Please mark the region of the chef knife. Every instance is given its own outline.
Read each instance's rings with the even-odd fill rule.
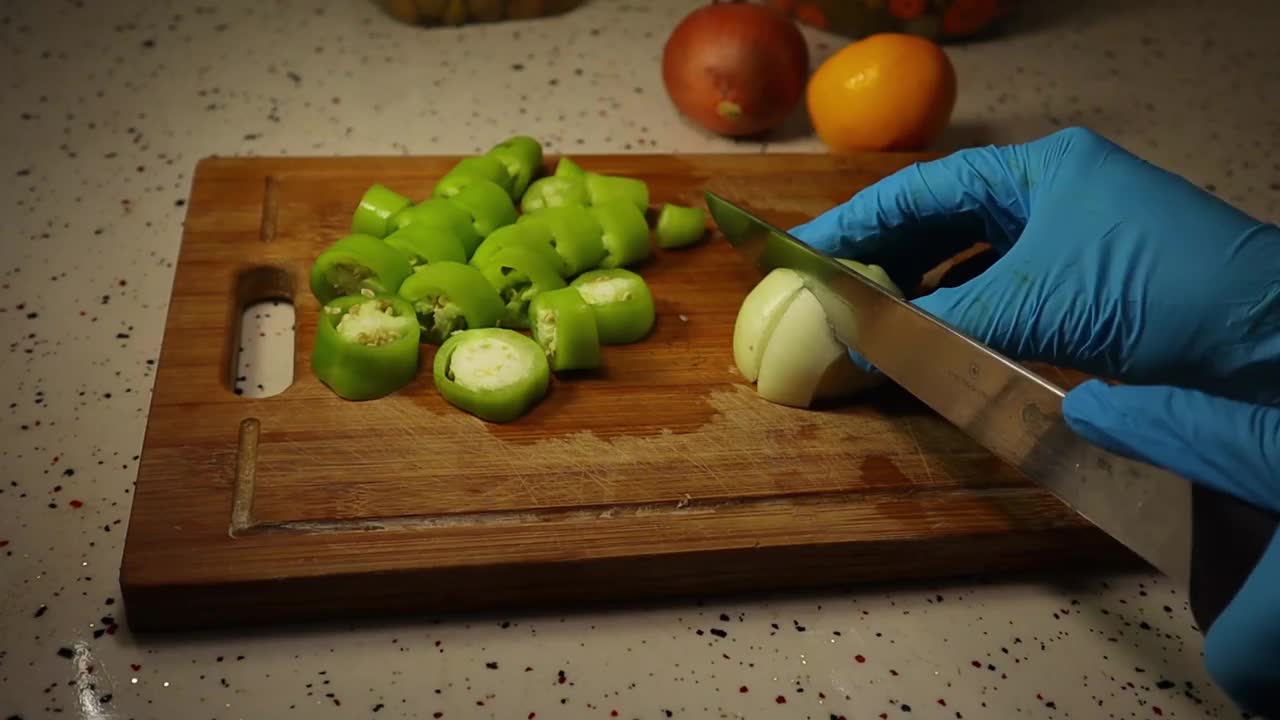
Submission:
[[[1237,499],[1193,485],[1183,478],[1156,467],[1116,455],[1084,441],[1065,424],[1060,408],[1066,392],[1036,373],[955,330],[919,308],[894,296],[867,278],[714,193],[705,192],[707,207],[724,237],[763,274],[780,267],[796,271],[825,310],[834,335],[888,377],[997,456],[1016,467],[1088,520],[1179,584],[1190,588],[1198,622],[1205,630],[1244,581],[1277,526],[1275,517]]]

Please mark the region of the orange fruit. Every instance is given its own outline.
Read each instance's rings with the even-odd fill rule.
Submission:
[[[908,151],[924,149],[936,139],[949,122],[956,101],[957,83],[954,68],[942,48],[927,38],[899,33],[882,33],[865,37],[846,46],[822,63],[809,79],[806,89],[807,110],[817,135],[836,154],[860,151]]]

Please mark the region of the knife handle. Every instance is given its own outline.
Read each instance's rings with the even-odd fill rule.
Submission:
[[[1275,535],[1280,518],[1276,514],[1224,493],[1193,483],[1192,487],[1191,560],[1189,598],[1192,615],[1202,633],[1207,634],[1213,623],[1238,592]]]

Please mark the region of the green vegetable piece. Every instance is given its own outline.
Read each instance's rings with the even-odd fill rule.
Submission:
[[[436,353],[433,368],[434,381],[441,394],[449,403],[486,421],[498,423],[512,421],[523,415],[544,398],[550,383],[550,368],[546,357],[540,346],[530,338],[514,330],[503,328],[482,328],[462,331],[450,337]]]
[[[540,256],[562,277],[563,262],[553,246],[553,240],[549,226],[543,223],[518,222],[498,229],[482,242],[470,259],[470,264],[478,268],[486,264],[489,259],[500,250],[513,245],[525,246]]]
[[[545,224],[552,234],[552,246],[562,259],[561,276],[570,277],[596,267],[605,256],[603,241],[603,228],[586,207],[574,205],[546,208],[523,215],[520,219],[521,223]]]
[[[590,203],[583,179],[574,177],[548,176],[534,181],[522,198],[521,205],[522,212],[529,213],[549,207],[559,207],[569,205],[585,206]]]
[[[590,212],[602,228],[602,241],[605,251],[604,258],[597,264],[601,268],[613,268],[631,265],[647,258],[650,254],[649,228],[644,214],[631,203],[625,200],[613,200],[604,204],[590,207]]]
[[[648,210],[650,196],[647,184],[643,181],[638,179],[620,176],[614,176],[588,172],[585,176],[585,185],[590,204],[595,205],[605,204],[611,200],[624,199],[632,203],[643,213]]]
[[[381,239],[390,232],[389,219],[409,206],[411,202],[409,198],[394,191],[378,182],[369,187],[363,195],[352,217],[351,233],[368,235]]]
[[[509,194],[513,181],[504,164],[489,155],[482,155],[463,158],[438,181],[433,190],[433,198],[447,198],[454,197],[465,187],[477,180],[486,180],[496,184]]]
[[[423,223],[408,225],[392,233],[383,241],[389,246],[403,253],[413,269],[432,262],[449,261],[463,263],[467,261],[465,248],[457,237],[446,229]]]
[[[487,154],[496,159],[504,165],[512,180],[510,191],[513,200],[521,198],[530,184],[541,169],[543,161],[543,150],[538,141],[528,136],[518,135],[509,138],[491,148]]]
[[[340,296],[355,295],[366,289],[379,293],[395,293],[404,279],[412,273],[412,268],[404,255],[378,238],[363,234],[350,234],[333,243],[317,257],[311,268],[309,281],[312,293],[322,305]]]
[[[471,216],[474,228],[481,238],[486,237],[496,229],[516,222],[518,214],[511,198],[501,186],[488,180],[474,179],[449,200],[467,212]]]
[[[590,270],[577,277],[571,284],[594,311],[600,343],[606,345],[625,344],[637,341],[649,333],[656,320],[656,312],[651,292],[641,276],[623,268]]]
[[[465,210],[450,200],[441,198],[433,198],[407,208],[393,217],[391,221],[394,230],[400,230],[412,224],[424,224],[453,235],[461,244],[468,258],[482,240],[473,223],[472,216]]]
[[[595,314],[576,288],[566,287],[540,293],[533,298],[529,307],[529,320],[533,338],[542,348],[553,371],[596,369],[602,364],[601,349]]]
[[[474,328],[494,327],[503,314],[504,305],[497,292],[478,269],[459,262],[439,261],[422,266],[403,282],[398,294],[411,304],[420,325],[422,342],[440,345],[454,332]]]
[[[544,291],[567,287],[565,281],[558,273],[556,267],[557,258],[550,259],[534,250],[531,246],[515,244],[498,249],[480,268],[482,274],[498,293],[505,305],[506,311],[497,326],[522,329],[529,327],[528,313],[530,301]]]
[[[706,229],[706,214],[703,209],[694,207],[685,207],[667,203],[662,208],[656,224],[656,241],[659,248],[670,249],[684,247],[692,244],[704,236]]]
[[[313,373],[338,396],[350,400],[369,400],[387,395],[409,384],[414,379],[419,367],[419,328],[410,305],[398,297],[367,291],[363,294],[343,296],[327,302],[321,310],[310,360]]]
[[[567,156],[562,156],[558,161],[554,173],[555,176],[560,177],[577,178],[585,180],[585,172],[577,163]]]

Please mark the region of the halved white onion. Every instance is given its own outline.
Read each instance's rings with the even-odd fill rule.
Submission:
[[[803,287],[802,277],[792,270],[781,268],[774,270],[752,289],[741,306],[735,323],[734,356],[737,367],[748,380],[757,383],[757,393],[770,402],[807,409],[816,400],[841,398],[878,384],[879,378],[858,368],[849,357],[847,348],[832,334],[825,310],[811,292]],[[899,296],[903,294],[881,267],[846,260],[840,261]]]

